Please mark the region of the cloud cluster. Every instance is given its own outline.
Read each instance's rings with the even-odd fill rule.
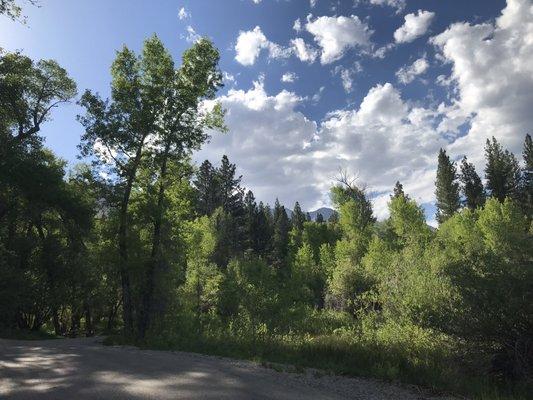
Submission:
[[[404,16],[404,24],[394,32],[394,38],[397,43],[402,43],[411,42],[424,35],[427,31],[435,15],[434,12],[420,10],[416,13],[411,13]]]
[[[432,43],[436,46],[444,60],[452,65],[452,70],[450,78],[455,85],[458,94],[450,108],[452,112],[444,122],[448,122],[454,117],[459,120],[454,125],[468,120],[470,124],[467,134],[458,138],[449,148],[456,154],[468,154],[481,168],[485,138],[495,135],[507,148],[520,155],[524,136],[533,129],[533,114],[531,110],[533,103],[533,5],[530,0],[508,0],[507,5],[495,22],[478,24],[456,23],[432,39]]]
[[[437,151],[444,146],[452,156],[458,158],[465,154],[477,164],[478,172],[482,173],[483,146],[486,138],[493,135],[512,151],[519,155],[524,136],[533,126],[533,6],[529,0],[509,0],[507,5],[495,22],[479,23],[455,23],[431,39],[441,61],[450,68],[449,76],[441,76],[439,80],[449,92],[449,100],[438,105],[420,99],[416,102],[406,100],[398,87],[386,82],[374,85],[366,94],[358,106],[330,112],[322,121],[309,120],[299,109],[305,101],[319,101],[323,88],[311,99],[303,98],[292,92],[283,90],[276,94],[267,94],[261,79],[247,90],[231,90],[219,99],[227,111],[228,134],[214,136],[212,142],[197,156],[197,160],[208,158],[215,161],[225,153],[238,165],[245,184],[263,201],[273,202],[276,195],[289,207],[297,200],[307,209],[329,204],[328,190],[341,166],[357,174],[361,182],[366,183],[373,196],[376,215],[381,218],[386,217],[389,194],[396,180],[400,180],[409,194],[420,203],[433,203],[434,187]],[[342,35],[320,35],[321,61],[334,59],[348,49]],[[423,57],[397,71],[399,83],[407,83],[429,69],[427,58]],[[407,41],[426,32],[429,25],[422,29],[410,23],[408,17],[399,41]],[[341,68],[337,72],[342,79],[350,75]],[[351,89],[350,81],[346,78],[345,89]],[[321,17],[307,21],[316,23]]]
[[[404,9],[406,4],[406,0],[370,0],[370,4],[381,6],[388,6],[394,8],[396,8],[398,12]]]

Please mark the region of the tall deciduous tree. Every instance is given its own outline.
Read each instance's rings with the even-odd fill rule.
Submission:
[[[124,326],[126,334],[131,335],[133,331],[133,310],[128,259],[128,224],[131,193],[143,157],[148,154],[154,155],[153,160],[159,167],[159,177],[160,189],[164,187],[161,171],[165,169],[170,154],[186,154],[187,150],[198,146],[206,139],[201,124],[196,118],[199,110],[196,106],[199,100],[215,90],[220,82],[219,74],[214,74],[206,78],[206,70],[218,62],[218,53],[207,40],[198,51],[192,49],[184,55],[184,62],[180,72],[175,71],[172,59],[158,38],[154,36],[146,40],[140,57],[126,47],[119,51],[112,65],[111,100],[105,101],[89,91],[85,92],[79,103],[86,108],[86,115],[78,117],[85,129],[80,148],[83,155],[96,155],[100,164],[107,164],[122,189],[119,211],[118,232],[119,267],[122,282]],[[214,60],[206,61],[202,56],[205,50]],[[159,246],[155,243],[155,254]]]
[[[462,184],[462,190],[464,198],[464,202],[465,206],[473,210],[484,205],[485,201],[485,195],[483,185],[481,179],[477,173],[473,164],[468,162],[466,155],[462,160],[460,169],[461,171],[459,178]]]
[[[440,224],[452,216],[460,208],[459,185],[457,181],[457,176],[455,164],[452,162],[444,149],[440,149],[438,157],[437,177],[435,182],[436,188],[436,193],[437,220]]]
[[[150,325],[153,313],[152,306],[155,287],[155,277],[158,268],[162,263],[162,221],[166,206],[165,192],[170,180],[168,164],[182,162],[194,150],[198,150],[207,139],[207,129],[225,130],[222,110],[217,103],[210,112],[204,112],[203,101],[213,99],[217,91],[222,85],[222,75],[218,67],[219,52],[208,39],[200,39],[183,54],[181,67],[175,72],[171,56],[156,36],[145,43],[149,49],[143,59],[149,67],[156,67],[164,72],[160,75],[152,74],[161,80],[149,88],[153,91],[151,97],[155,104],[154,113],[158,113],[157,107],[162,106],[154,134],[154,161],[158,168],[157,184],[158,188],[156,211],[154,217],[151,257],[148,266],[139,323],[139,335],[142,339]],[[221,178],[222,188],[226,181]]]

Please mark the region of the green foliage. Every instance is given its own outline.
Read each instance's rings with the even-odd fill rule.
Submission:
[[[533,324],[531,302],[533,277],[531,268],[533,243],[531,236],[527,231],[525,219],[518,206],[508,199],[503,204],[494,199],[489,199],[485,207],[475,213],[469,211],[459,214],[446,223],[439,232],[438,240],[445,249],[445,253],[440,261],[443,270],[449,277],[457,295],[453,297],[450,320],[446,326],[451,332],[465,338],[470,338],[472,345],[491,355],[492,370],[513,376],[522,376],[530,370],[533,360],[527,348],[532,339]],[[513,293],[502,297],[502,293]]]
[[[457,181],[457,176],[455,164],[450,159],[445,150],[440,149],[438,157],[437,175],[435,184],[436,188],[435,194],[436,198],[437,215],[436,216],[438,222],[441,223],[449,218],[460,208],[459,189],[459,184]]]
[[[79,101],[87,113],[79,118],[85,130],[80,147],[82,155],[93,156],[93,165],[79,165],[66,173],[66,163],[41,146],[40,124],[47,120],[54,105],[75,96],[75,84],[55,61],[35,62],[17,53],[2,54],[0,60],[0,306],[0,333],[35,336],[53,330],[57,336],[124,332],[107,340],[160,348],[177,348],[275,362],[290,362],[300,367],[317,367],[344,374],[367,375],[464,393],[480,398],[508,398],[519,398],[529,387],[533,365],[533,325],[531,192],[532,146],[529,134],[524,145],[524,168],[494,139],[487,143],[487,202],[479,175],[465,157],[462,162],[460,178],[465,208],[460,210],[456,167],[444,151],[440,151],[436,187],[439,229],[427,226],[423,208],[407,195],[398,181],[389,202],[389,218],[377,223],[366,191],[344,175],[330,193],[337,210],[328,222],[318,217],[314,223],[296,202],[291,221],[279,200],[272,209],[243,188],[235,166],[225,155],[217,168],[207,160],[196,170],[191,164],[191,152],[202,146],[211,130],[225,131],[223,108],[213,100],[221,84],[218,49],[202,38],[184,53],[179,68],[156,35],[146,40],[140,56],[125,47],[118,52],[112,66],[111,99],[104,101],[88,90]]]
[[[499,142],[493,136],[491,140],[487,139],[485,149],[486,165],[485,172],[487,183],[487,188],[491,196],[503,202],[507,196],[516,199],[519,197],[520,169],[518,163],[514,155],[507,150],[504,150]]]
[[[461,165],[461,173],[459,178],[462,184],[462,191],[464,198],[464,204],[469,208],[473,210],[484,205],[485,199],[485,195],[483,185],[481,179],[477,173],[476,173],[474,165],[468,162],[466,155],[462,160]]]

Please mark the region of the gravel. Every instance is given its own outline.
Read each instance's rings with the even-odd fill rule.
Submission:
[[[415,387],[400,386],[371,379],[334,376],[310,369],[302,373],[288,372],[293,369],[276,365],[269,369],[257,363],[183,352],[155,351],[122,346],[103,346],[99,338],[79,338],[39,341],[17,341],[0,339],[0,399],[51,399],[55,400],[114,399],[279,399],[351,399],[372,400],[399,399],[406,400],[453,399],[448,397],[432,395]]]

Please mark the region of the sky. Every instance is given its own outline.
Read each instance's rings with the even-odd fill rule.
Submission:
[[[210,142],[192,157],[198,165],[205,159],[217,164],[224,153],[236,164],[244,186],[253,191],[257,199],[271,204],[277,198],[290,209],[296,200],[307,210],[330,205],[329,190],[341,168],[356,177],[358,184],[365,186],[379,219],[387,217],[387,202],[395,182],[400,179],[406,192],[424,207],[429,223],[435,224],[434,187],[438,149],[445,148],[454,161],[467,155],[483,177],[483,149],[486,138],[494,136],[507,148],[519,156],[525,134],[533,131],[533,2],[529,0],[218,0],[103,0],[81,1],[41,0],[39,8],[25,5],[26,25],[0,17],[0,47],[10,51],[19,50],[34,59],[56,59],[76,81],[80,93],[87,88],[109,96],[109,68],[117,50],[124,45],[139,52],[145,38],[157,33],[179,64],[181,54],[201,36],[209,37],[221,51],[220,69],[224,72],[225,86],[216,97],[226,110],[227,134],[213,132]],[[73,102],[56,109],[42,130],[47,146],[72,164],[79,162],[77,145],[83,130],[75,116],[84,112]]]

